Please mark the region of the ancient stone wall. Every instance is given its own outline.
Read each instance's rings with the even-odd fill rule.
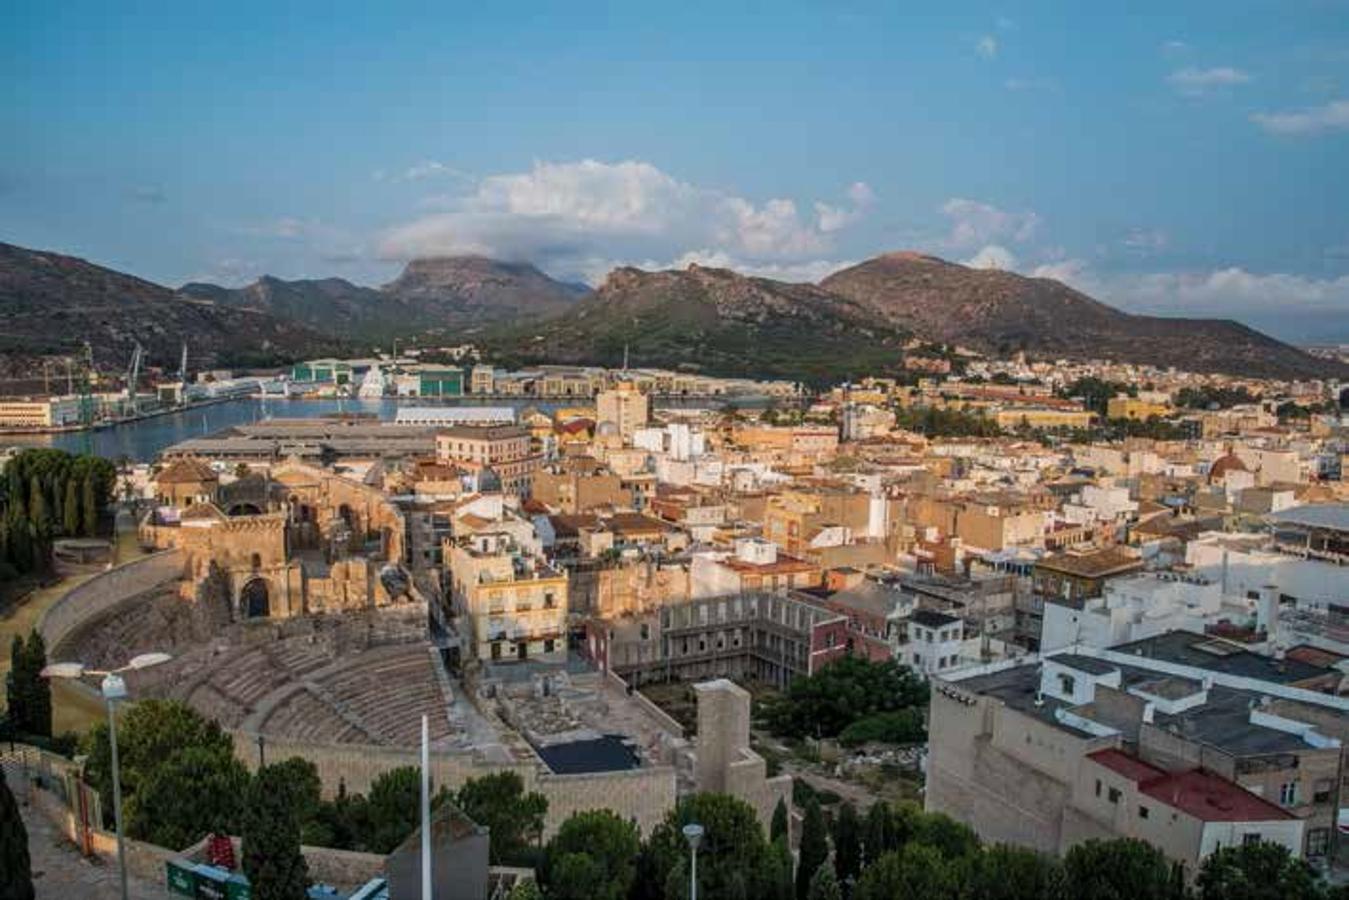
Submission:
[[[99,574],[77,586],[47,609],[38,622],[38,629],[42,634],[52,659],[58,659],[62,642],[83,623],[115,611],[123,603],[158,587],[180,579],[184,570],[184,556],[179,550],[168,550],[140,558]]]
[[[625,818],[635,819],[644,832],[655,826],[676,803],[676,779],[673,767],[661,766],[626,771],[575,775],[554,775],[533,762],[497,763],[470,753],[431,752],[430,759],[433,785],[456,788],[469,779],[509,769],[519,773],[527,789],[541,793],[550,801],[545,823],[545,836],[552,835],[567,817],[578,811],[609,808]],[[341,744],[323,744],[267,739],[261,749],[268,764],[297,756],[313,763],[318,771],[326,798],[335,795],[341,783],[349,793],[367,793],[378,776],[397,767],[420,767],[420,749]],[[258,767],[259,751],[257,735],[241,730],[232,731],[236,754],[252,771]]]

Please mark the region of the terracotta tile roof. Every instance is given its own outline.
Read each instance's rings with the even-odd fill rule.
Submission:
[[[206,462],[190,457],[183,457],[175,461],[162,470],[155,479],[156,483],[163,484],[200,483],[218,480],[218,475]]]

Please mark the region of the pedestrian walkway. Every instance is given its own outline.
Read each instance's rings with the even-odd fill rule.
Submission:
[[[43,815],[30,806],[23,806],[22,816],[27,832],[37,900],[118,900],[121,894],[116,863],[85,859],[70,841]],[[162,885],[148,883],[132,878],[128,885],[131,900],[169,900],[170,896]]]

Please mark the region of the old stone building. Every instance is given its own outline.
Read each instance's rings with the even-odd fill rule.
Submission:
[[[187,578],[196,583],[213,585],[226,593],[234,619],[277,617],[355,609],[395,602],[406,586],[406,574],[401,566],[406,529],[402,514],[376,488],[308,464],[290,462],[272,468],[266,476],[253,475],[224,486],[204,477],[209,468],[185,459],[168,467],[154,487],[156,496],[177,500],[150,511],[140,525],[140,540],[147,548],[184,550]]]

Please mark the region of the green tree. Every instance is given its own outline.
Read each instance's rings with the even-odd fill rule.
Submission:
[[[794,860],[785,834],[771,843],[761,865],[757,896],[763,900],[795,900]]]
[[[134,796],[151,772],[171,759],[178,752],[195,747],[213,751],[225,758],[233,757],[233,743],[216,721],[207,719],[192,708],[178,701],[147,699],[122,709],[118,726],[119,757],[123,795],[130,809]],[[91,728],[84,741],[84,749],[88,756],[86,776],[90,784],[99,791],[105,815],[112,815],[112,784],[107,723],[100,721]],[[181,796],[178,801],[191,807],[194,802],[190,793]]]
[[[833,823],[834,869],[839,881],[844,884],[852,884],[860,874],[862,859],[862,823],[851,803],[845,801],[841,806]]]
[[[921,813],[917,818],[913,838],[917,842],[934,847],[947,859],[959,859],[972,856],[978,852],[980,845],[978,837],[970,827],[941,813]]]
[[[322,804],[321,792],[322,784],[316,766],[308,760],[298,757],[291,757],[271,766],[282,774],[278,779],[291,794],[290,803],[301,826],[303,842],[310,843],[306,834],[314,829]]]
[[[16,633],[12,638],[10,650],[10,670],[6,676],[7,713],[12,728],[18,732],[26,732],[30,714],[31,681],[28,671],[28,660],[24,639]]]
[[[253,779],[248,791],[242,822],[242,867],[251,884],[251,896],[259,900],[305,900],[309,883],[307,865],[300,851],[300,825],[293,807],[294,795],[285,783],[287,771],[274,767],[262,767]]]
[[[777,734],[795,737],[813,736],[834,737],[854,722],[874,714],[927,705],[928,687],[908,669],[892,660],[874,662],[861,657],[846,656],[830,663],[814,674],[794,679],[784,694],[766,708],[765,714],[769,725]]]
[[[899,898],[920,898],[927,900],[954,900],[962,891],[961,864],[944,858],[939,851],[930,846],[914,843],[900,850],[887,853],[864,870],[852,894],[852,900],[895,900]]]
[[[35,893],[31,875],[31,862],[28,845],[28,837],[17,802],[5,779],[4,769],[0,766],[0,874],[0,900],[34,900]]]
[[[843,900],[842,890],[839,881],[832,868],[822,864],[816,871],[810,882],[807,894],[807,900]]]
[[[359,843],[371,852],[387,854],[393,851],[417,828],[420,816],[420,771],[413,766],[403,766],[382,773],[372,784],[365,804],[367,821]]]
[[[547,846],[543,869],[549,897],[561,900],[626,900],[637,875],[637,860],[640,850],[640,836],[635,824],[608,810],[595,810],[575,814],[563,822],[557,833]]]
[[[51,518],[47,498],[40,479],[35,473],[30,480],[30,489],[28,509],[29,519],[38,534],[43,535],[47,534],[51,526]]]
[[[863,855],[865,863],[869,865],[877,861],[882,856],[899,848],[899,841],[895,831],[890,806],[884,801],[875,801],[869,810],[863,824]]]
[[[1134,839],[1092,840],[1074,846],[1065,857],[1063,862],[1065,888],[1069,896],[1097,898],[1101,900],[1170,900],[1174,894],[1171,866],[1160,850],[1145,842]]]
[[[536,881],[530,879],[517,882],[512,888],[508,896],[508,900],[542,900],[543,896]]]
[[[758,874],[759,882],[767,869],[768,846],[754,809],[738,798],[716,793],[700,793],[684,798],[651,833],[647,845],[647,860],[643,869],[638,895],[642,897],[682,898],[687,890],[689,848],[681,830],[687,824],[698,823],[705,829],[698,855],[699,897],[722,898],[748,894],[753,885],[747,883],[746,876]]]
[[[1318,900],[1322,895],[1315,871],[1306,861],[1292,856],[1284,846],[1265,842],[1218,849],[1206,858],[1196,879],[1198,900],[1312,900]]]
[[[493,864],[503,864],[524,858],[527,847],[541,836],[548,803],[544,796],[535,792],[526,793],[521,775],[512,771],[503,771],[467,781],[456,794],[457,805],[473,821],[490,829],[490,858]]]
[[[212,833],[231,834],[238,833],[249,781],[248,771],[233,755],[213,747],[187,747],[177,752],[147,773],[126,808],[127,832],[131,837],[173,849],[184,849]],[[278,779],[291,795],[288,782]]]
[[[50,683],[40,675],[46,664],[45,641],[35,629],[30,631],[26,642],[20,635],[15,635],[11,643],[11,669],[6,678],[6,689],[8,716],[12,727],[16,732],[44,737],[51,737],[51,704]]]
[[[999,844],[989,848],[974,858],[967,894],[969,900],[1044,900],[1058,896],[1061,878],[1057,861],[1025,848]]]
[[[826,825],[822,811],[818,803],[812,802],[806,807],[798,852],[798,863],[796,875],[797,896],[799,900],[806,900],[811,881],[816,871],[829,857],[829,848]]]
[[[83,479],[81,487],[82,499],[82,531],[84,536],[91,537],[96,535],[98,526],[100,506],[94,476],[88,476]]]
[[[27,719],[25,729],[28,733],[43,737],[52,737],[52,706],[50,682],[40,674],[47,664],[47,657],[44,638],[35,628],[30,632],[24,648],[25,663]]]
[[[72,478],[65,482],[62,518],[62,533],[67,536],[74,536],[80,533],[81,524],[78,486]]]
[[[789,834],[789,815],[785,798],[780,798],[775,808],[771,821],[769,837],[771,841],[776,841],[780,838],[787,838]]]

